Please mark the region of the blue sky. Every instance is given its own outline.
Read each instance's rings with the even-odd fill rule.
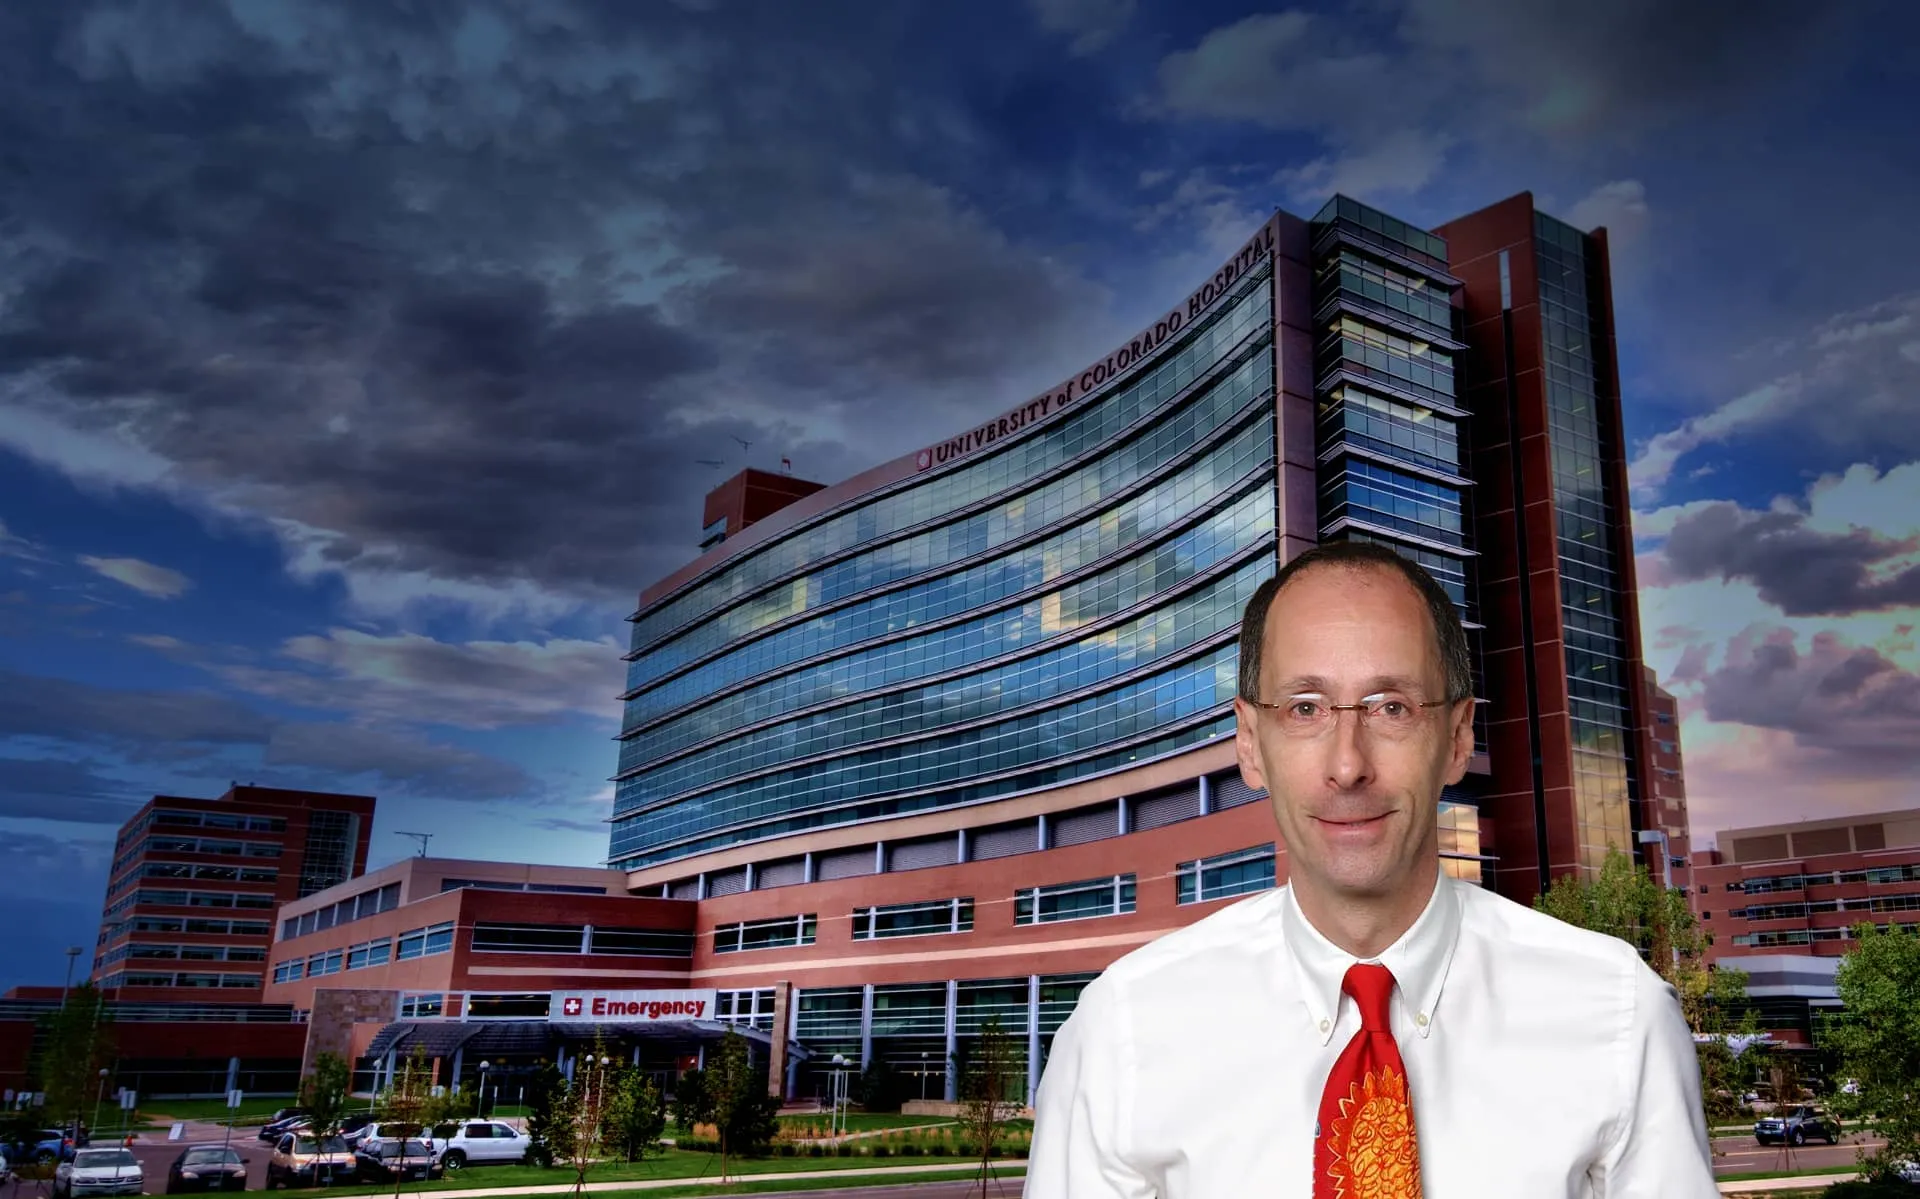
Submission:
[[[591,863],[604,852],[625,625],[639,588],[694,556],[704,491],[748,462],[830,482],[969,426],[1099,357],[1211,271],[1277,206],[1308,216],[1335,189],[1430,225],[1527,189],[1548,212],[1611,232],[1648,654],[1681,697],[1695,830],[1912,803],[1920,743],[1920,281],[1920,166],[1907,121],[1919,107],[1912,5],[1578,3],[1568,0],[1365,0],[1314,8],[1108,0],[991,0],[975,3],[448,3],[39,0],[0,8],[0,902],[0,985],[58,978],[65,944],[91,945],[114,826],[155,791],[215,795],[233,781],[378,793],[375,865],[412,850],[396,829],[432,831],[443,854]]]

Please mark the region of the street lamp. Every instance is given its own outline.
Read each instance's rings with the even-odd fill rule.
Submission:
[[[484,1117],[486,1113],[486,1097],[487,1075],[490,1065],[489,1061],[483,1059],[479,1064],[479,1091],[477,1109],[477,1114]]]
[[[78,956],[84,951],[81,947],[75,946],[66,949],[67,962],[66,979],[63,987],[61,1007],[64,1011],[67,1000],[67,996],[70,989],[74,966]]]
[[[845,1108],[847,1103],[848,1081],[852,1064],[842,1053],[836,1053],[831,1060],[832,1068],[832,1115],[830,1126],[833,1136],[837,1137],[844,1129],[846,1118]]]
[[[1671,848],[1668,835],[1664,829],[1646,829],[1637,833],[1637,843],[1644,845],[1659,844],[1661,853],[1665,891],[1669,894],[1673,891]],[[1677,967],[1679,963],[1679,954],[1677,945],[1669,935],[1673,963]],[[1664,895],[1663,902],[1669,902]]]
[[[924,1101],[926,1097],[926,1090],[928,1073],[927,1060],[929,1056],[928,1051],[921,1051],[921,1057],[922,1061],[921,1068],[922,1089],[921,1099]]]
[[[100,1110],[103,1100],[105,1083],[109,1076],[109,1070],[103,1066],[98,1072],[99,1083],[97,1088],[95,1118],[93,1125],[94,1130],[98,1131],[100,1127]]]

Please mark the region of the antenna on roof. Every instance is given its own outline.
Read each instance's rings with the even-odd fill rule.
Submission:
[[[425,858],[427,854],[427,843],[434,834],[412,832],[396,831],[395,835],[399,835],[413,838],[417,840],[420,846],[418,857]]]

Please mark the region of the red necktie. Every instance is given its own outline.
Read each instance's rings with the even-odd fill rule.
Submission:
[[[1315,1141],[1314,1199],[1419,1199],[1422,1195],[1417,1141],[1405,1068],[1390,1026],[1387,1005],[1396,981],[1384,965],[1360,963],[1349,968],[1341,989],[1354,998],[1363,1023],[1332,1068],[1321,1101]]]

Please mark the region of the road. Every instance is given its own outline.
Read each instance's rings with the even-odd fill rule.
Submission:
[[[1788,1169],[1847,1171],[1855,1166],[1855,1148],[1875,1149],[1885,1142],[1878,1138],[1847,1134],[1839,1145],[1809,1144],[1792,1150],[1790,1164],[1778,1146],[1758,1146],[1750,1135],[1718,1137],[1713,1140],[1717,1175],[1742,1174]],[[182,1142],[166,1142],[164,1129],[150,1130],[132,1148],[142,1164],[148,1194],[159,1194],[164,1190],[167,1168],[186,1144],[220,1143],[225,1131],[218,1125],[189,1123]],[[824,1199],[837,1194],[856,1195],[866,1199],[966,1199],[970,1184],[941,1182],[796,1192],[764,1193],[760,1199],[778,1199],[787,1195]],[[262,1190],[269,1147],[257,1140],[253,1128],[236,1129],[230,1145],[249,1163],[248,1190]],[[1003,1179],[993,1194],[1019,1199],[1022,1181],[1017,1177]],[[475,1170],[471,1185],[484,1186],[484,1170]]]
[[[1824,1169],[1847,1171],[1856,1168],[1855,1151],[1859,1148],[1874,1150],[1885,1144],[1883,1138],[1844,1133],[1839,1144],[1811,1143],[1791,1149],[1791,1163],[1778,1145],[1761,1146],[1749,1135],[1718,1137],[1713,1140],[1717,1175],[1793,1170]]]

